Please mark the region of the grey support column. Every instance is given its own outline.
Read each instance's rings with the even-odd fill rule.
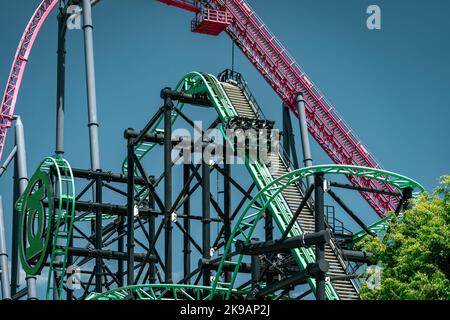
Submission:
[[[57,61],[57,99],[56,122],[56,145],[55,154],[64,154],[64,119],[65,97],[65,73],[66,51],[66,41],[65,37],[66,31],[65,21],[66,21],[65,17],[61,12],[58,16],[58,38]]]
[[[98,130],[99,126],[97,118],[96,86],[95,81],[95,68],[94,59],[93,36],[92,13],[90,0],[82,0],[83,14],[84,46],[85,44],[85,59],[86,77],[88,101],[88,122],[90,142],[90,149],[91,169],[94,170],[100,169],[99,145]]]
[[[291,140],[291,136],[292,132],[289,129],[289,123],[288,125],[289,119],[289,109],[284,102],[282,105],[283,114],[282,115],[283,135],[283,147],[285,154],[288,158],[290,160],[290,153],[291,147],[290,149]]]
[[[4,220],[3,209],[2,198],[0,195],[0,259],[1,281],[2,299],[11,299],[11,293],[9,273],[8,258],[6,244]]]
[[[306,118],[305,101],[303,96],[300,92],[296,97],[296,102],[298,110],[298,115],[302,146],[303,154],[303,161],[305,167],[309,167],[313,165],[309,138]],[[314,179],[312,175],[307,178],[308,187],[314,183]]]
[[[16,117],[15,128],[16,139],[17,153],[16,157],[17,161],[17,169],[19,189],[19,194],[22,194],[25,190],[27,186],[28,182],[27,164],[26,160],[25,141],[23,125],[20,117]],[[37,299],[36,284],[36,277],[34,276],[27,275],[26,279],[28,291],[28,299],[33,300]]]
[[[88,118],[88,122],[90,145],[90,153],[91,169],[94,171],[100,170],[99,132],[99,126],[97,116],[96,86],[95,77],[94,48],[92,14],[91,0],[82,0],[85,55],[86,83],[87,87]],[[127,284],[132,285],[134,280],[133,275],[134,271],[133,264],[134,247],[129,248],[135,244],[132,240],[128,245],[128,251],[129,257],[128,268]],[[96,292],[102,291],[102,258],[96,258]],[[102,228],[102,217],[100,212],[97,212],[95,225],[96,233],[96,246],[98,250],[102,245],[101,232],[99,232]],[[97,181],[94,194],[94,202],[101,202],[101,181]],[[133,225],[130,230],[130,220],[134,219],[132,213],[127,215],[128,231],[128,241],[131,233],[134,241]],[[128,203],[129,210],[133,210]]]
[[[11,243],[12,247],[11,248],[11,295],[15,295],[19,289],[20,275],[19,262],[18,249],[18,245],[19,223],[19,216],[14,204],[15,204],[19,197],[18,169],[17,160],[17,155],[14,159],[14,163],[13,184],[13,197],[12,201],[13,205],[12,212],[12,222]]]
[[[8,156],[5,161],[0,167],[0,177],[1,177],[8,167],[9,165],[12,161],[16,155],[17,150],[17,146],[16,145]]]
[[[293,165],[294,169],[299,169],[299,165],[297,153],[296,148],[295,138],[292,125],[290,109],[284,102],[283,105],[283,135],[284,133],[283,142],[283,147],[286,154],[285,154],[288,158],[289,162]]]

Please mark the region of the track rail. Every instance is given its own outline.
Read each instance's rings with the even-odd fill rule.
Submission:
[[[44,0],[37,8],[29,22],[22,36],[18,47],[15,56],[8,79],[1,104],[0,117],[0,160],[2,155],[3,150],[6,139],[7,129],[10,127],[23,76],[33,45],[42,25],[51,11],[59,1],[57,0]]]
[[[55,210],[49,210],[47,218],[49,220],[48,227],[50,231],[48,238],[48,245],[50,246],[49,263],[49,268],[47,280],[46,297],[48,299],[53,296],[60,300],[62,296],[65,284],[64,281],[67,271],[68,255],[68,249],[73,233],[73,226],[75,210],[75,190],[74,179],[70,165],[67,160],[58,155],[50,157],[46,157],[41,163],[33,176],[43,174],[50,177],[52,169],[55,177],[53,193],[54,191],[55,207],[53,203],[49,205]],[[19,198],[16,205],[18,211],[28,215],[28,212],[23,211],[23,206],[26,201],[26,197],[30,194],[30,190],[33,186],[29,184],[26,190]],[[47,198],[48,201],[54,198]],[[40,260],[39,264],[44,262]]]

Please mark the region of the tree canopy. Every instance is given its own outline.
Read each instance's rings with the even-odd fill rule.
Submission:
[[[450,212],[450,176],[443,176],[439,185],[432,194],[424,193],[416,200],[411,209],[405,211],[401,217],[392,219],[388,228],[382,240],[375,238],[365,240],[360,246],[366,250],[374,253],[373,257],[381,270],[380,284],[373,289],[366,281],[361,290],[361,298],[366,299],[416,299],[425,300],[450,299],[450,230],[449,226]]]

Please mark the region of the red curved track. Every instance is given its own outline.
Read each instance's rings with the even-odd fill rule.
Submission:
[[[215,9],[228,11],[234,20],[226,30],[227,33],[286,104],[289,105],[294,114],[298,115],[294,102],[295,97],[300,91],[306,99],[308,128],[311,134],[335,163],[381,168],[379,164],[363,145],[359,139],[320,92],[315,85],[252,9],[244,0],[212,0],[203,2]],[[23,75],[33,44],[42,25],[51,11],[59,1],[55,0],[43,0],[35,12],[23,34],[12,66],[1,105],[0,120],[0,160],[5,142],[7,130],[10,126]],[[361,193],[364,198],[380,217],[387,211],[395,210],[399,199],[386,195],[367,193]],[[348,177],[353,185],[394,191],[391,186],[372,180],[354,177]],[[194,1],[176,0],[156,0],[194,13],[199,11]]]

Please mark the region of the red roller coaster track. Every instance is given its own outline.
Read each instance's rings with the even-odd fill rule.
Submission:
[[[213,9],[226,11],[232,16],[232,21],[226,31],[231,38],[285,103],[290,107],[293,113],[297,116],[297,112],[294,102],[296,95],[301,92],[306,100],[308,128],[310,133],[329,156],[335,163],[378,168],[382,168],[375,159],[367,150],[359,139],[320,92],[315,85],[253,10],[245,0],[212,0],[208,1],[156,0],[192,12],[200,12],[199,6],[207,6]],[[33,44],[40,29],[47,16],[59,1],[55,0],[43,0],[35,12],[23,34],[12,66],[1,105],[0,122],[0,159],[4,147],[7,129],[11,126],[12,117],[22,78]],[[395,210],[399,199],[388,195],[360,192],[364,198],[378,215],[382,216],[388,211]],[[394,191],[392,187],[387,184],[363,178],[348,177],[351,183],[358,186]]]

